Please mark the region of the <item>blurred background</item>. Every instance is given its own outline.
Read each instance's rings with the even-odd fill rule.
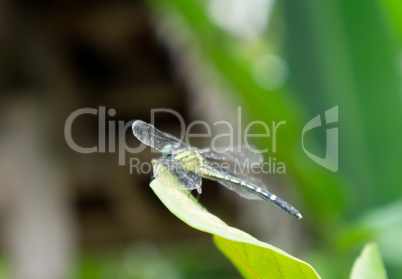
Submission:
[[[201,119],[212,125],[214,135],[229,132],[214,122],[225,120],[238,125],[238,112],[241,107],[243,128],[251,121],[286,122],[278,131],[276,152],[266,154],[265,160],[272,157],[286,165],[286,174],[274,174],[264,177],[269,189],[299,209],[305,218],[299,221],[267,203],[243,200],[213,183],[205,181],[199,201],[211,212],[227,222],[311,264],[323,278],[344,278],[349,275],[353,262],[365,243],[373,241],[378,243],[390,278],[402,278],[402,108],[402,4],[399,0],[369,1],[330,0],[326,1],[221,0],[121,1],[54,1],[0,0],[0,278],[241,278],[231,263],[214,247],[210,236],[192,229],[168,212],[149,187],[151,173],[130,173],[130,157],[146,162],[158,156],[148,148],[136,155],[119,149],[123,143],[132,149],[139,146],[128,124],[136,118],[151,122],[151,109],[168,108],[179,113],[188,124]],[[339,168],[337,173],[318,165],[303,152],[302,141],[303,127],[319,114],[323,125],[304,134],[304,148],[322,159],[326,154],[326,132],[328,128],[339,128]],[[99,136],[105,139],[106,147],[90,154],[81,154],[71,149],[65,139],[65,123],[70,114],[81,108],[97,109],[94,114],[81,114],[72,123],[72,138],[77,145],[84,147],[99,146]],[[172,114],[161,113],[154,119],[157,128],[178,136],[180,123]],[[325,111],[338,106],[339,122],[325,124]],[[209,146],[212,138],[200,138],[190,142],[196,146]],[[254,144],[262,148],[270,144],[270,139],[256,139]],[[255,125],[255,132],[262,132],[262,126]]]

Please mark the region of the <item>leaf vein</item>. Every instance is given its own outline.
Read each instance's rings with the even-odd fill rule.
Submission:
[[[259,278],[258,276],[251,268],[248,264],[248,263],[243,260],[242,258],[235,250],[227,241],[226,239],[222,238],[221,238],[223,241],[227,246],[234,254],[239,260],[249,271],[255,278]],[[243,245],[244,247],[244,244]]]
[[[271,255],[274,260],[277,267],[280,278],[282,278],[282,276],[280,270],[279,265],[277,261],[277,260],[273,254],[271,250],[267,249]]]

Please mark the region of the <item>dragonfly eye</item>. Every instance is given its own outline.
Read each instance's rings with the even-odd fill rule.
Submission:
[[[166,156],[170,155],[172,149],[172,145],[171,144],[167,144],[162,148],[161,152],[164,157],[168,157]]]

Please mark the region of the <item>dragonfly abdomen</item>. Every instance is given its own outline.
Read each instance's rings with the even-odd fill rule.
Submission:
[[[302,216],[297,209],[290,205],[286,202],[275,195],[260,187],[231,175],[224,174],[213,169],[208,167],[203,167],[200,169],[200,173],[203,178],[218,181],[224,181],[231,184],[233,186],[237,187],[241,187],[241,189],[245,190],[261,198],[262,199],[272,203],[279,207],[288,213],[300,219],[302,218]]]

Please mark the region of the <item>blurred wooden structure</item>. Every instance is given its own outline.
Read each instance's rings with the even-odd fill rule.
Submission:
[[[78,154],[69,148],[64,138],[64,123],[71,112],[83,107],[115,109],[118,114],[106,120],[127,121],[139,118],[149,122],[151,108],[168,107],[185,115],[186,96],[184,90],[174,77],[171,63],[165,51],[153,34],[149,12],[142,3],[133,1],[93,1],[82,3],[78,1],[15,1],[1,0],[0,5],[0,56],[1,132],[9,137],[1,138],[3,174],[9,183],[4,183],[0,189],[0,208],[2,212],[4,228],[0,233],[3,240],[3,249],[12,262],[11,271],[13,278],[24,278],[26,274],[31,274],[33,278],[55,278],[66,270],[74,245],[77,233],[79,244],[88,247],[117,245],[127,243],[136,239],[165,240],[191,232],[165,210],[148,187],[151,175],[130,175],[128,166],[118,166],[118,153]],[[96,116],[86,115],[73,123],[73,140],[83,146],[97,145],[98,139],[98,122]],[[129,146],[138,145],[129,130],[123,135]],[[169,119],[158,119],[160,126],[174,133],[169,125]],[[141,160],[150,160],[149,151],[134,155]],[[45,267],[50,257],[57,261],[60,267]],[[43,175],[39,181],[28,176],[30,172]],[[53,231],[47,230],[53,226],[64,230],[54,236]],[[45,252],[42,240],[48,238],[50,247]],[[62,168],[62,176],[53,161],[54,157]],[[54,213],[45,218],[44,212]],[[36,255],[37,260],[32,262],[32,255]],[[24,121],[24,112],[30,121]],[[14,149],[21,152],[6,152]]]

